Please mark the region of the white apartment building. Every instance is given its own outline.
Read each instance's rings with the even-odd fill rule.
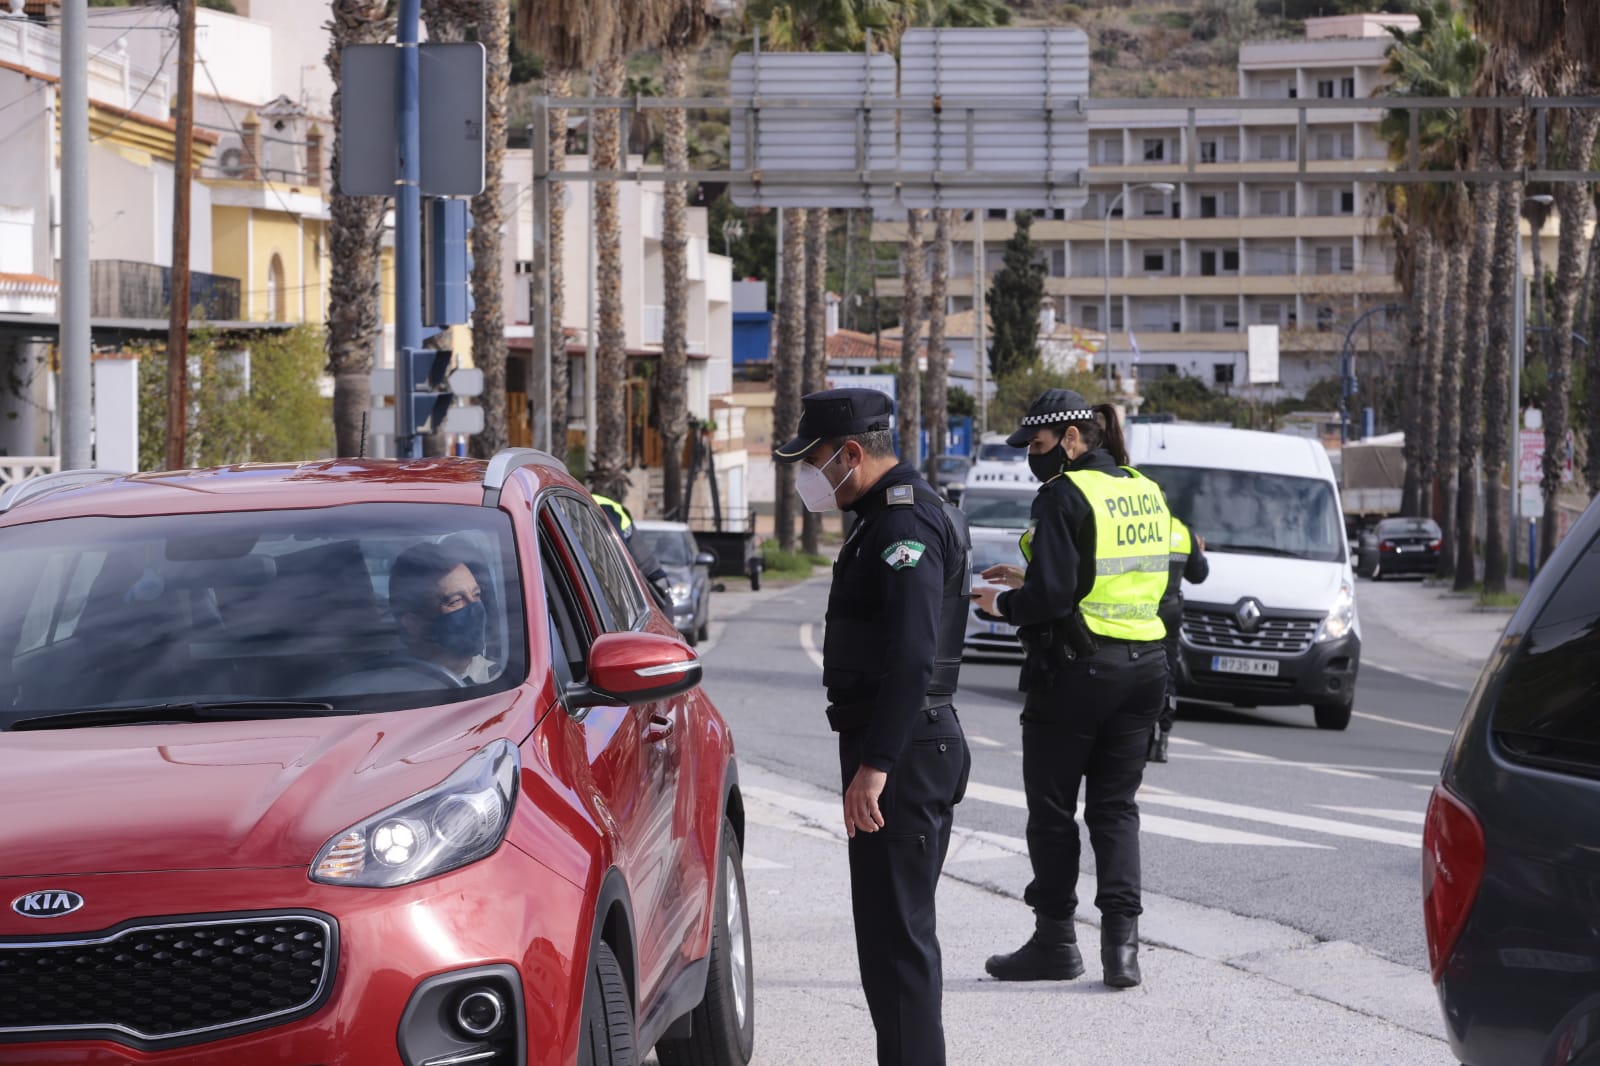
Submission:
[[[1306,20],[1306,39],[1245,44],[1239,53],[1239,97],[1259,99],[1349,99],[1350,108],[1308,110],[1304,134],[1305,174],[1298,180],[1247,180],[1250,171],[1282,171],[1296,164],[1301,148],[1298,111],[1196,109],[1191,138],[1189,109],[1090,110],[1090,196],[1082,209],[1035,212],[1032,230],[1047,265],[1046,294],[1061,322],[1111,335],[1111,359],[1118,373],[1142,378],[1176,371],[1224,388],[1246,380],[1246,327],[1255,323],[1280,327],[1280,388],[1293,395],[1337,372],[1338,347],[1346,326],[1360,310],[1396,300],[1392,246],[1381,228],[1384,189],[1364,175],[1391,167],[1376,131],[1382,110],[1366,101],[1381,85],[1389,26],[1416,27],[1415,15],[1356,15]],[[978,220],[970,216],[952,230],[951,311],[971,309]],[[1010,212],[990,210],[982,218],[986,281],[1002,266],[1003,244],[1011,234]],[[899,241],[903,223],[875,225],[875,240]],[[1245,181],[1207,180],[1207,170],[1247,176]],[[900,295],[900,280],[880,281],[880,294]],[[1154,181],[1176,186],[1171,194],[1140,186]],[[1105,311],[1107,265],[1110,275],[1109,323]],[[1103,249],[1109,224],[1110,263]]]

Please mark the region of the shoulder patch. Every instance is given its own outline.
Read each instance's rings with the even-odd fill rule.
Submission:
[[[909,506],[915,504],[915,495],[913,485],[903,484],[890,487],[887,494],[887,505],[892,506]]]
[[[888,546],[882,554],[883,560],[893,569],[897,570],[916,567],[926,551],[926,545],[916,540],[902,539]]]

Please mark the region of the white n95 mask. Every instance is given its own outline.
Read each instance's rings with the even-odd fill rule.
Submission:
[[[804,462],[799,463],[796,473],[796,490],[807,510],[816,513],[824,513],[838,508],[836,489],[823,472],[823,468],[832,464],[843,450],[843,446],[820,467]],[[844,480],[848,480],[855,472],[853,468]]]

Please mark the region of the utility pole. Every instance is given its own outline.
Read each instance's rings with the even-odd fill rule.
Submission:
[[[187,420],[188,337],[191,303],[190,248],[194,120],[194,87],[196,20],[196,0],[175,0],[178,13],[179,51],[175,141],[173,212],[173,238],[170,274],[169,326],[167,348],[167,428],[165,468],[181,469],[187,466],[186,428]]]
[[[421,0],[400,0],[397,18],[398,73],[395,118],[399,176],[395,184],[393,206],[395,221],[395,326],[397,425],[397,458],[422,458],[422,435],[407,431],[411,421],[399,411],[411,403],[412,380],[410,351],[422,347],[422,223],[420,137],[420,64],[418,48]]]
[[[59,282],[61,386],[61,468],[80,469],[91,467],[91,335],[89,305],[90,273],[89,267],[88,102],[87,0],[66,0],[62,8],[61,81],[61,274]]]
[[[977,421],[973,454],[977,455],[977,443],[988,430],[987,410],[988,366],[985,320],[986,305],[985,274],[984,210],[976,209],[972,211],[975,227],[973,266],[973,304],[974,318],[973,339],[977,395],[976,399]]]

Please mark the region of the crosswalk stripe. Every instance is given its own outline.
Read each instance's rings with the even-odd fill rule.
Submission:
[[[1426,817],[1425,812],[1416,810],[1318,805],[1321,809],[1420,826],[1424,825]]]
[[[808,623],[799,626],[800,641],[803,651],[807,655],[820,671],[825,668],[823,658],[816,645],[813,635],[813,625]]]
[[[965,734],[968,744],[991,748],[1000,748],[1005,746],[1002,742],[983,736],[970,733]]]
[[[1371,780],[1376,779],[1376,775],[1326,766],[1309,766],[1305,768],[1310,771],[1332,776]]]
[[[1312,816],[1303,815],[1190,796],[1140,794],[1140,802],[1168,806],[1197,813],[1205,813],[1337,836],[1421,849],[1420,834],[1361,825]]]
[[[1365,712],[1355,711],[1354,717],[1396,726],[1447,736],[1454,736],[1455,730],[1392,718]]]

